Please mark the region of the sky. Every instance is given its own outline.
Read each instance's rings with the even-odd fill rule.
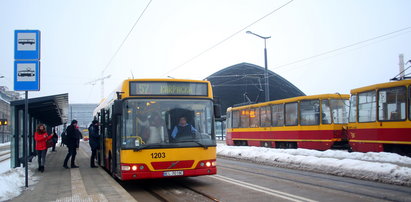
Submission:
[[[28,97],[37,97],[65,93],[69,93],[69,103],[98,103],[101,99],[101,87],[99,82],[92,86],[90,82],[104,76],[112,76],[105,80],[104,92],[106,96],[126,78],[178,78],[203,79],[215,72],[232,65],[244,62],[264,66],[264,41],[258,37],[244,33],[248,30],[263,36],[272,36],[267,40],[268,60],[268,68],[286,79],[308,95],[327,93],[348,93],[351,89],[387,81],[399,73],[398,56],[402,52],[406,61],[411,60],[411,11],[411,0],[290,0],[194,0],[129,0],[111,1],[107,0],[71,1],[39,0],[35,1],[23,0],[0,0],[0,76],[6,77],[0,79],[0,84],[13,89],[14,29],[35,29],[41,31],[41,83],[39,92],[30,92]],[[137,23],[136,22],[146,7],[148,7]]]

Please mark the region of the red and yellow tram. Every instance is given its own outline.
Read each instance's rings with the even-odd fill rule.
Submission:
[[[378,84],[355,89],[351,90],[351,97],[349,118],[348,131],[349,142],[353,151],[368,152],[372,151],[377,152],[385,151],[403,154],[411,154],[411,110],[410,106],[411,98],[411,80],[398,81]]]
[[[320,95],[304,96],[249,105],[231,108],[227,109],[227,128],[226,141],[227,145],[241,145],[260,146],[276,148],[302,148],[322,150],[326,150],[335,147],[340,147],[347,143],[346,131],[343,129],[347,123],[347,118],[349,103],[349,95],[333,94],[324,94]]]

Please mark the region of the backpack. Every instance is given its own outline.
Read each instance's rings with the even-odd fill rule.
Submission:
[[[61,137],[63,145],[64,144],[66,144],[67,135],[65,130],[63,133],[62,131]]]

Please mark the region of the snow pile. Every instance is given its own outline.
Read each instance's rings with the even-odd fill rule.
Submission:
[[[10,160],[8,160],[0,163],[0,201],[4,201],[9,200],[21,194],[21,193],[25,188],[25,171],[24,167],[10,168]],[[33,176],[33,174],[32,170],[36,168],[33,166],[29,164],[29,174],[28,172],[29,178],[29,184],[30,186],[34,184],[38,181],[38,178]]]
[[[217,144],[217,154],[221,156],[239,159],[249,160],[254,162],[281,167],[331,174],[340,176],[344,176],[381,182],[395,184],[411,186],[411,158],[401,156],[396,154],[384,153],[358,153],[360,152],[349,153],[345,151],[336,151],[332,150],[326,151],[321,151],[302,149],[277,149],[260,147],[238,146],[228,146],[224,144]]]

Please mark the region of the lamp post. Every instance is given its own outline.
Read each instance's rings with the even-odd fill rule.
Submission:
[[[270,100],[269,94],[270,96],[269,90],[268,73],[267,55],[266,40],[270,38],[271,38],[271,36],[265,37],[262,36],[254,33],[250,31],[246,31],[246,34],[251,34],[263,39],[264,39],[264,51],[265,67],[265,71],[264,75],[265,79],[265,100],[266,102]]]

